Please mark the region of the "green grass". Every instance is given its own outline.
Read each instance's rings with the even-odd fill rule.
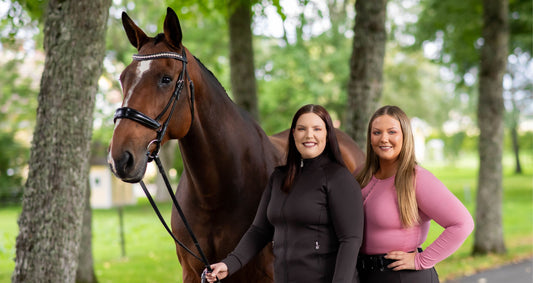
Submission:
[[[93,254],[96,274],[100,283],[133,282],[145,283],[152,282],[181,282],[181,269],[175,253],[175,245],[162,226],[147,201],[140,201],[137,205],[124,208],[125,258],[121,253],[118,211],[114,209],[93,211]],[[515,175],[512,171],[512,160],[505,158],[504,163],[503,225],[505,242],[508,252],[504,255],[492,255],[472,257],[473,234],[469,237],[458,251],[436,266],[437,270],[442,281],[474,273],[481,270],[516,261],[533,256],[533,165],[531,154],[522,158],[525,174]],[[439,178],[467,207],[475,218],[475,190],[477,186],[477,165],[475,157],[468,157],[458,163],[442,165],[434,164],[422,164]],[[18,228],[16,222],[21,207],[1,207],[0,212],[0,282],[9,282],[14,267],[15,243]],[[433,241],[443,229],[433,222],[425,246]],[[163,214],[168,220],[170,216],[170,203],[159,204]]]
[[[123,282],[181,282],[181,269],[175,253],[175,246],[173,241],[164,229],[150,205],[146,201],[142,201],[137,206],[125,207],[123,213],[126,257],[122,257],[120,238],[118,209],[93,211],[93,252],[96,275],[100,283]],[[170,225],[171,204],[167,203],[157,204]]]

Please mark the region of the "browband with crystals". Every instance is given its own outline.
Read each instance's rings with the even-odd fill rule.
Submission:
[[[151,54],[145,55],[135,54],[132,56],[133,60],[139,61],[148,60],[158,59],[163,58],[167,58],[176,59],[184,62],[188,61],[180,54],[172,52],[162,52],[160,53]]]

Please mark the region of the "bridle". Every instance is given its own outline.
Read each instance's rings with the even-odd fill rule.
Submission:
[[[159,115],[154,119],[139,111],[129,107],[122,107],[117,109],[114,116],[114,123],[118,119],[126,118],[135,121],[148,128],[155,130],[157,133],[156,139],[153,140],[148,144],[147,149],[148,162],[151,162],[157,156],[161,146],[162,140],[164,136],[178,100],[184,85],[184,77],[188,77],[187,78],[189,88],[190,98],[191,126],[194,118],[194,86],[187,71],[187,60],[185,50],[184,48],[181,54],[174,52],[166,52],[144,55],[136,54],[132,56],[133,60],[140,61],[168,58],[178,60],[182,62],[183,66],[182,70],[176,82],[175,88],[168,102]],[[170,112],[165,122],[164,121],[162,126],[159,121],[170,108]],[[155,144],[156,148],[152,151],[149,150],[152,144]]]
[[[194,120],[194,87],[187,71],[187,60],[184,48],[181,54],[174,52],[166,52],[144,55],[136,54],[132,56],[134,60],[138,61],[151,60],[166,58],[175,59],[181,61],[183,65],[182,70],[176,82],[176,85],[171,97],[159,115],[154,119],[139,111],[129,107],[122,107],[117,109],[114,116],[114,123],[118,119],[129,119],[139,123],[144,126],[157,131],[157,137],[149,143],[147,147],[147,162],[155,161],[162,176],[173,203],[177,210],[197,249],[199,256],[189,249],[180,241],[176,237],[172,232],[165,221],[147,188],[142,180],[139,182],[152,207],[166,230],[174,240],[179,245],[194,257],[202,262],[209,273],[213,271],[193,232],[176,198],[164,169],[158,155],[162,141],[174,111],[184,85],[184,78],[186,77],[189,84],[191,121],[191,127]],[[170,108],[170,112],[165,122],[161,125],[159,121]],[[202,282],[206,282],[205,271],[202,274]],[[149,150],[153,143],[157,147],[152,151]]]

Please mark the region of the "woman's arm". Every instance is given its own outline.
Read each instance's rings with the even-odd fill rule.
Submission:
[[[443,260],[455,252],[463,243],[474,228],[474,223],[471,215],[464,205],[446,188],[444,184],[428,171],[418,166],[417,172],[416,185],[416,194],[419,210],[435,221],[437,223],[445,229],[435,241],[428,246],[423,252],[415,254],[415,266],[417,270],[431,268],[437,263]]]
[[[267,245],[272,240],[274,228],[268,220],[266,214],[272,190],[272,184],[273,176],[271,176],[269,180],[268,184],[263,193],[253,222],[251,226],[243,236],[235,248],[225,259],[221,261],[225,266],[221,266],[220,270],[228,274],[228,276],[234,273],[241,268],[247,263]]]
[[[351,174],[346,170],[339,170],[328,179],[328,207],[331,217],[336,235],[340,244],[337,256],[334,275],[332,282],[351,282],[356,272],[356,266],[359,249],[362,243],[364,222],[361,189],[359,184]]]

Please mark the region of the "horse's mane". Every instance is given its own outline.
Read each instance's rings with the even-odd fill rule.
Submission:
[[[201,61],[195,56],[194,57],[198,63],[202,70],[206,71],[210,76],[216,83],[226,94],[227,96],[227,92],[220,82],[216,77]]]
[[[198,63],[201,69],[205,71],[214,82],[223,90],[225,94],[229,97],[226,90],[225,89],[221,84],[220,82],[212,72],[195,56],[194,57]],[[241,107],[237,105],[234,101],[230,99],[231,102],[236,106],[239,113],[243,119],[251,121],[254,121],[257,127],[259,127],[258,124],[250,114],[250,113],[245,110]]]
[[[220,88],[227,94],[227,92],[225,89],[216,77],[200,60],[200,59],[195,56],[194,57],[199,64],[200,67],[210,75],[211,79],[213,79]],[[154,37],[154,41],[153,44],[155,45],[165,40],[165,36],[164,33],[159,33]]]

